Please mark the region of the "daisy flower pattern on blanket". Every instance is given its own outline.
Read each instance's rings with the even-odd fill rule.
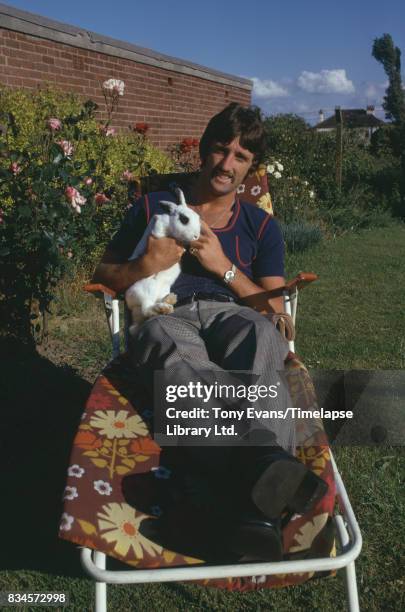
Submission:
[[[139,531],[140,523],[146,518],[144,514],[137,514],[135,510],[130,506],[124,503],[111,503],[102,507],[102,511],[97,514],[99,529],[101,533],[101,537],[109,543],[115,543],[114,549],[116,553],[125,557],[128,553],[130,549],[132,549],[136,559],[142,559],[145,551],[151,557],[162,553],[162,547],[143,536]]]
[[[147,427],[139,415],[135,415],[129,416],[130,412],[123,410],[117,411],[111,410],[103,411],[97,410],[90,420],[90,426],[99,429],[101,435],[105,435],[108,439],[121,438],[135,438],[139,436],[146,436],[148,433]]]

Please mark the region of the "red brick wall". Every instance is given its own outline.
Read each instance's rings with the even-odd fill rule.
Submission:
[[[120,100],[120,107],[113,120],[115,127],[124,128],[137,122],[146,122],[151,126],[148,135],[153,143],[163,149],[168,145],[179,141],[186,137],[199,137],[210,117],[232,101],[250,104],[250,92],[244,88],[223,84],[189,75],[59,43],[33,36],[0,28],[0,83],[15,87],[35,88],[38,84],[49,82],[64,90],[77,92],[85,98],[91,98],[104,109],[104,101],[99,84],[109,78],[125,80],[125,94]]]

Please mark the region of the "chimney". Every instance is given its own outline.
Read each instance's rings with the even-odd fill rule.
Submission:
[[[375,106],[371,105],[369,105],[368,107],[367,105],[366,111],[367,115],[373,115],[374,117]]]
[[[322,109],[320,110],[319,111],[319,123],[323,122],[324,120],[324,114]]]

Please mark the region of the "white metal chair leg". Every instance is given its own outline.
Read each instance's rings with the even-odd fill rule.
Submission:
[[[345,583],[348,603],[349,611],[352,612],[360,612],[357,586],[355,566],[355,562],[353,561],[346,566],[345,571]]]
[[[95,582],[95,612],[107,612],[107,584],[104,582]],[[94,562],[97,567],[103,570],[107,569],[106,568],[106,556],[103,552],[94,551]]]
[[[119,300],[114,298],[113,300],[109,294],[104,293],[104,304],[107,320],[112,342],[112,357],[115,358],[120,354],[120,321],[119,304]]]
[[[283,292],[284,307],[285,313],[291,316],[293,320],[295,326],[296,312],[297,308],[298,290],[294,295],[290,296],[289,292]],[[295,352],[295,344],[293,339],[288,342],[290,352]]]
[[[354,560],[350,562],[343,568],[345,572],[345,586],[349,612],[360,612],[356,577],[355,564]],[[338,535],[343,551],[347,548],[350,543],[350,538],[342,517],[338,515],[335,519]]]

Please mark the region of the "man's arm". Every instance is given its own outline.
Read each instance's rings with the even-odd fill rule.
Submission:
[[[284,303],[282,295],[269,299],[267,296],[267,291],[278,289],[284,287],[285,281],[283,277],[262,277],[253,281],[237,268],[235,279],[229,285],[233,292],[240,298],[242,302],[262,312],[269,312],[284,313]],[[222,279],[225,272],[233,267],[230,260],[222,274],[218,274]]]
[[[285,284],[285,278],[281,276],[272,276],[270,277],[263,277],[258,279],[257,281],[260,286],[267,291],[270,291],[283,288]],[[284,313],[284,299],[282,295],[269,299],[265,298],[276,313]]]
[[[149,236],[145,253],[137,259],[129,261],[123,261],[121,256],[111,249],[106,250],[92,277],[92,283],[99,283],[108,287],[118,293],[122,293],[130,286],[137,281],[146,278],[179,262],[185,250],[183,246],[179,244],[173,238],[155,238],[153,235]]]
[[[222,280],[226,271],[231,269],[232,263],[223,251],[221,243],[216,235],[205,222],[202,222],[202,233],[200,237],[197,241],[193,241],[191,245],[195,251],[195,255],[202,265],[208,270],[216,275]],[[263,289],[268,290],[276,289],[284,285],[284,278],[277,276],[263,277],[254,282],[241,271],[238,268],[235,278],[229,285],[236,296],[243,299],[247,305],[265,304],[259,294],[263,294]],[[270,306],[270,311],[283,312],[283,297],[278,297],[271,300],[265,299],[266,306]]]
[[[284,277],[265,277],[257,279],[253,281],[237,268],[235,279],[228,285],[232,290],[241,300],[245,304],[254,308],[259,311],[276,312],[280,313],[284,312],[284,304],[282,296],[269,299],[266,295],[266,291],[278,289],[284,286],[285,282]],[[232,265],[232,261],[228,260],[218,266],[218,275],[222,280],[226,271],[231,269]]]

